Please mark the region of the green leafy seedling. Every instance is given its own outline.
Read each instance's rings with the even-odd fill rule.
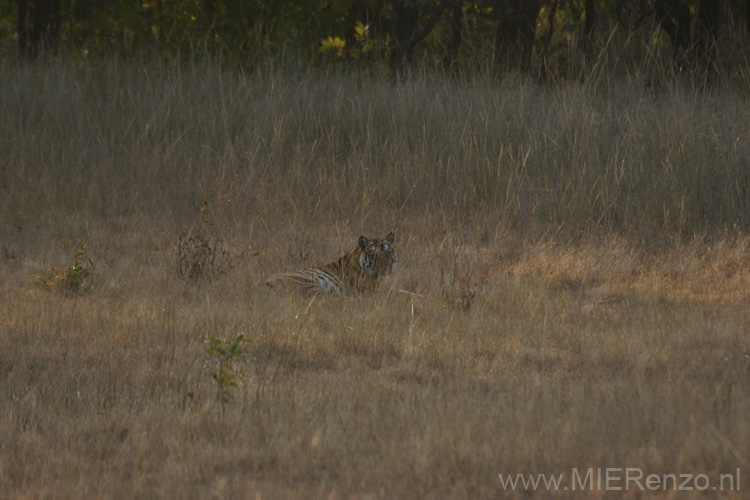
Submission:
[[[248,363],[242,348],[243,344],[253,343],[251,339],[244,338],[244,334],[240,334],[232,340],[225,340],[209,335],[204,341],[204,348],[205,354],[204,363],[210,367],[210,373],[216,384],[217,398],[221,403],[222,413],[226,410],[226,406],[232,399],[232,390],[237,387],[238,375],[248,369]]]

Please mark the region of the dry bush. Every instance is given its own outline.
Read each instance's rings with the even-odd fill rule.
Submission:
[[[236,265],[248,256],[251,251],[250,246],[232,256],[224,238],[217,226],[207,201],[205,201],[201,209],[200,221],[192,226],[177,237],[174,243],[174,260],[178,276],[183,279],[193,280],[214,278],[224,275],[234,269]]]
[[[448,305],[461,308],[465,311],[469,311],[475,300],[487,283],[491,268],[490,262],[479,263],[476,256],[468,255],[462,247],[452,241],[443,243],[435,256],[440,275],[440,281],[443,298]]]

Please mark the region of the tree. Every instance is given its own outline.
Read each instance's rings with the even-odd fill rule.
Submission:
[[[491,7],[490,13],[497,27],[494,35],[495,53],[496,60],[502,65],[506,63],[517,65],[527,71],[530,67],[533,44],[536,34],[536,24],[542,5],[541,0],[484,0],[485,4]]]
[[[447,5],[448,0],[443,0],[436,4],[428,0],[392,0],[392,18],[389,28],[389,32],[394,44],[391,54],[391,66],[395,74],[399,75],[403,73],[411,61],[414,49],[432,30],[439,21]]]
[[[582,36],[582,45],[584,53],[587,58],[591,58],[593,50],[593,37],[597,15],[594,0],[585,0],[584,7],[584,14],[585,18]]]
[[[48,53],[52,55],[57,55],[60,37],[61,21],[61,9],[60,0],[16,0],[18,12],[17,24],[18,42],[18,54],[21,59],[32,59],[43,53]]]
[[[668,37],[672,48],[673,60],[679,67],[688,66],[707,68],[713,63],[717,54],[717,42],[719,31],[722,2],[718,0],[619,0],[613,4],[619,22],[631,29],[637,29],[643,21],[652,17]],[[750,0],[745,1],[750,7]]]
[[[463,25],[465,21],[463,2],[460,0],[454,0],[450,2],[450,25],[448,35],[448,40],[443,60],[444,66],[448,67],[452,64],[456,57],[460,46],[463,40]]]
[[[674,59],[680,64],[685,63],[688,59],[688,52],[691,46],[691,33],[690,29],[691,21],[691,16],[689,7],[684,0],[655,0],[654,8],[658,24],[668,36],[672,45]]]
[[[715,58],[717,49],[717,44],[720,16],[720,2],[717,0],[701,0],[696,18],[695,39],[694,45],[696,52],[696,62],[701,65],[706,66],[712,64]]]

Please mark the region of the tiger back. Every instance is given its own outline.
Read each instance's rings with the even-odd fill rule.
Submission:
[[[333,292],[340,293],[350,293],[376,289],[379,279],[390,274],[397,259],[393,245],[395,238],[392,232],[382,239],[369,239],[364,236],[360,236],[357,246],[348,253],[329,263],[318,267],[276,274],[268,278],[264,284],[273,287],[279,285],[289,285],[300,289],[308,294]]]

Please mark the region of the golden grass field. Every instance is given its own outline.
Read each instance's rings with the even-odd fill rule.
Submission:
[[[0,498],[457,498],[573,498],[570,491],[504,489],[497,474],[567,474],[573,469],[640,468],[646,474],[704,474],[711,482],[708,491],[586,489],[574,498],[747,498],[750,481],[750,178],[750,110],[746,93],[729,81],[701,88],[668,78],[659,89],[642,87],[639,77],[545,86],[514,77],[453,79],[427,74],[401,82],[312,71],[230,70],[213,63],[171,64],[110,61],[79,67],[61,64],[1,68],[0,101]],[[310,298],[261,286],[270,273],[325,263],[353,248],[359,236],[380,237],[394,230],[399,261],[394,272],[375,294]],[[254,341],[241,347],[248,363],[223,410],[204,350],[207,336],[230,340],[240,333]],[[179,278],[175,243],[192,229],[236,258],[216,264],[220,275]],[[40,285],[35,277],[71,264],[74,248],[84,241],[97,272],[86,279],[92,290],[78,295]],[[740,491],[713,491],[721,474],[734,474],[741,469]]]

